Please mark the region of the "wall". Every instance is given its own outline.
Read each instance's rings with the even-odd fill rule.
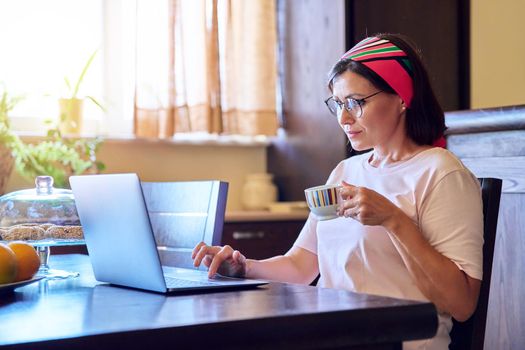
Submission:
[[[525,22],[522,17],[525,12],[525,0],[473,0],[471,6],[471,108],[481,108],[525,104],[525,40],[523,36],[525,29]]]
[[[275,176],[275,181],[279,188],[280,199],[288,201],[304,200],[304,189],[315,185],[324,184],[332,169],[346,156],[347,140],[336,119],[329,113],[323,101],[331,95],[326,86],[327,72],[345,51],[344,34],[344,2],[340,0],[327,2],[323,0],[306,0],[302,1],[279,1],[280,58],[281,84],[283,95],[283,108],[286,130],[273,140],[268,152],[268,168]]]
[[[400,33],[409,37],[421,53],[437,98],[444,110],[449,111],[469,108],[468,68],[468,23],[469,17],[468,0],[394,0],[346,0],[347,20],[347,40],[348,46],[352,46],[367,36],[377,33]]]
[[[241,190],[247,174],[266,171],[266,144],[262,143],[254,145],[218,144],[178,144],[170,142],[156,141],[107,140],[103,145],[98,156],[107,166],[105,173],[136,172],[143,181],[172,181],[217,179],[229,182],[230,184],[227,207],[229,211],[241,209]],[[8,184],[6,192],[12,191],[23,188],[33,187],[35,185],[13,172]]]

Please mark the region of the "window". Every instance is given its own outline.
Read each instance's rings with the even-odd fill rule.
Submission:
[[[44,120],[57,121],[59,116],[58,98],[67,97],[64,76],[73,84],[93,51],[97,54],[82,83],[78,96],[92,96],[106,107],[105,113],[87,98],[84,103],[83,134],[131,135],[133,131],[134,99],[137,90],[137,120],[144,120],[145,129],[151,125],[154,130],[153,137],[172,137],[173,133],[206,131],[250,135],[274,135],[278,127],[275,108],[275,37],[274,2],[262,0],[255,2],[219,2],[218,11],[220,19],[211,23],[206,22],[216,10],[201,15],[218,4],[207,0],[172,2],[168,0],[0,0],[0,36],[3,42],[0,57],[0,80],[11,95],[23,95],[27,97],[10,113],[13,128],[18,131],[43,133],[46,127]],[[215,35],[228,44],[220,43],[217,54],[211,52],[209,57],[221,57],[219,70],[215,66],[215,58],[207,60],[204,47],[208,47],[209,52],[216,50]],[[181,122],[177,127],[165,132],[161,124],[164,120]],[[221,24],[227,32],[215,34],[216,22]],[[170,117],[174,107],[178,108],[178,118]],[[182,17],[174,23],[175,14]],[[253,22],[246,18],[259,18]]]
[[[33,132],[44,132],[45,119],[58,120],[58,97],[64,97],[67,91],[64,77],[68,77],[72,84],[76,81],[83,66],[94,51],[99,50],[80,88],[79,95],[93,96],[107,108],[106,114],[90,101],[85,101],[84,118],[84,132],[91,134],[130,134],[132,130],[134,75],[134,31],[135,1],[123,0],[13,0],[0,2],[0,36],[2,40],[2,53],[0,57],[0,80],[11,95],[24,95],[24,99],[10,114],[14,130]]]

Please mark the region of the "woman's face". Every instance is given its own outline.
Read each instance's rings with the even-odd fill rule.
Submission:
[[[339,114],[338,121],[351,143],[352,148],[359,151],[379,147],[386,147],[399,137],[406,137],[405,125],[402,116],[404,113],[404,106],[399,96],[392,94],[382,92],[365,100],[362,105],[362,114],[360,118],[356,118],[344,108]],[[366,79],[359,75],[350,71],[346,71],[334,79],[333,88],[333,98],[342,103],[348,98],[352,98],[358,100],[373,94],[379,90]]]

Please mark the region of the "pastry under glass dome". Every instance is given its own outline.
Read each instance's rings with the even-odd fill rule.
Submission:
[[[7,243],[11,241],[25,241],[37,248],[41,261],[41,267],[39,273],[51,277],[71,277],[70,273],[66,275],[61,271],[51,270],[47,263],[49,255],[49,247],[63,245],[79,245],[84,243],[83,235],[75,205],[73,194],[71,190],[53,188],[53,178],[49,176],[38,176],[35,181],[35,188],[8,193],[0,197],[0,241]]]

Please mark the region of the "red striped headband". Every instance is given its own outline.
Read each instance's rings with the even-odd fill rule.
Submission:
[[[412,67],[405,52],[386,39],[382,39],[377,37],[370,37],[363,40],[357,44],[342,56],[341,60],[346,59],[350,59],[361,63],[380,76],[401,98],[405,103],[407,107],[410,107],[413,95]]]

